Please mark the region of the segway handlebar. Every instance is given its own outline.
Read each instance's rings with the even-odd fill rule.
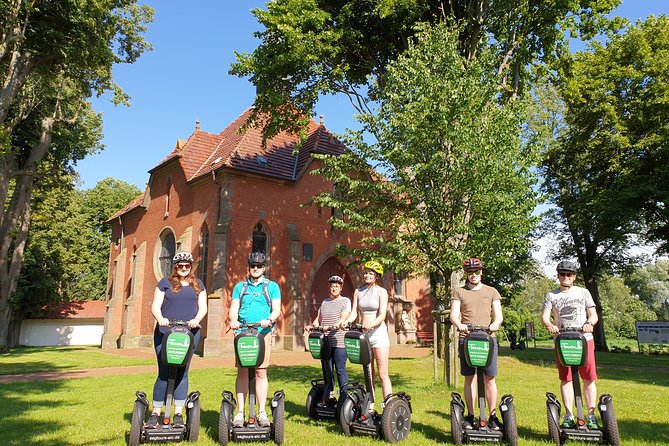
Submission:
[[[489,326],[476,325],[470,324],[465,324],[468,332],[484,332],[490,334],[494,333],[495,331],[489,329]]]
[[[260,322],[254,322],[250,323],[241,323],[237,329],[234,330],[238,330],[248,328],[257,328],[261,327],[261,326]],[[276,322],[269,324],[269,327],[274,327],[276,324]],[[229,327],[226,333],[230,331],[233,328]]]
[[[188,321],[172,319],[169,323],[169,326],[181,326],[189,328]],[[192,327],[195,328],[201,328],[201,326],[199,323],[196,327]]]
[[[364,329],[362,324],[356,324],[348,324],[343,327],[343,329],[348,330],[354,330],[363,332],[368,330],[366,330]]]
[[[560,333],[570,332],[574,332],[585,333],[582,329],[582,327],[562,327],[558,329]]]
[[[315,326],[305,327],[304,331],[307,332],[311,332],[315,331],[325,333],[329,331],[334,331],[339,330],[339,327],[335,326],[323,326],[313,325]]]

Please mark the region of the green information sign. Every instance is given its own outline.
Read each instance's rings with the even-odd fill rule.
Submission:
[[[348,357],[351,362],[355,364],[360,364],[360,339],[355,339],[345,338],[345,349]]]
[[[309,337],[308,340],[310,353],[314,359],[320,359],[321,357],[321,339],[317,337]]]
[[[259,351],[259,341],[257,337],[253,336],[242,336],[237,341],[237,353],[239,361],[242,367],[255,367],[257,363]]]
[[[559,347],[564,366],[580,366],[582,360],[583,350],[583,342],[579,339],[559,339]]]
[[[470,339],[467,343],[467,353],[472,367],[485,367],[487,363],[490,350],[489,351],[490,344],[488,341],[474,340]]]
[[[176,333],[170,333],[166,345],[166,355],[168,364],[177,365],[182,365],[188,353],[190,345],[190,336],[186,333],[174,332]]]

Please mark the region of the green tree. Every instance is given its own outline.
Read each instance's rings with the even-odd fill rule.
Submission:
[[[530,243],[528,235],[536,220],[531,215],[536,198],[532,188],[533,180],[529,168],[533,161],[533,152],[524,150],[520,140],[521,101],[499,103],[497,77],[492,53],[484,51],[465,67],[459,54],[457,34],[443,24],[432,27],[425,26],[413,45],[388,67],[384,86],[376,85],[380,107],[377,114],[361,114],[359,120],[365,129],[349,134],[345,142],[350,151],[341,156],[323,157],[324,167],[318,172],[336,184],[334,193],[325,193],[315,199],[319,206],[336,208],[341,218],[332,218],[334,228],[363,234],[366,249],[349,251],[363,258],[378,257],[392,270],[430,275],[434,297],[448,301],[452,271],[460,270],[462,260],[468,256],[481,256],[491,272],[518,268],[516,259],[528,252]],[[375,137],[376,143],[365,142],[365,132]]]
[[[669,261],[665,260],[659,260],[654,263],[635,268],[626,275],[625,280],[625,284],[630,287],[634,295],[640,299],[649,309],[653,311],[658,319],[663,320],[669,320]]]
[[[549,213],[548,230],[560,241],[557,256],[575,256],[581,265],[583,278],[598,307],[598,314],[602,317],[597,279],[605,273],[622,268],[635,261],[628,250],[636,243],[635,235],[642,233],[641,206],[645,203],[658,203],[658,197],[664,193],[666,199],[666,184],[658,183],[653,174],[664,175],[668,169],[669,153],[667,122],[669,107],[666,92],[669,88],[669,67],[666,60],[669,55],[669,20],[663,16],[641,22],[603,44],[593,43],[590,51],[580,52],[566,59],[559,77],[559,90],[564,103],[564,128],[556,143],[548,149],[543,167],[544,187],[556,209]],[[605,324],[597,324],[595,339],[598,349],[606,349]]]
[[[536,339],[549,339],[550,335],[541,322],[541,313],[543,309],[544,298],[547,293],[557,287],[556,281],[546,276],[536,263],[521,271],[520,278],[515,285],[506,295],[510,298],[504,303],[504,328],[508,331],[517,331],[524,327],[525,322],[534,322]]]
[[[8,331],[13,321],[8,299],[15,292],[23,263],[30,225],[31,201],[34,188],[44,181],[44,175],[58,178],[72,169],[72,164],[87,154],[100,149],[101,117],[93,112],[87,98],[111,91],[116,102],[127,102],[127,98],[112,78],[112,67],[118,63],[132,63],[149,47],[142,35],[152,17],[152,9],[136,4],[136,0],[86,1],[11,0],[0,2],[0,77],[2,81],[0,88],[0,201],[3,211],[0,218],[0,351],[8,347]]]
[[[603,311],[605,317],[604,322],[607,332],[613,333],[618,337],[632,339],[636,339],[636,328],[635,321],[654,320],[656,315],[637,297],[633,296],[630,289],[625,283],[622,277],[614,276],[605,276],[600,281],[601,285],[600,290],[601,292]]]
[[[28,238],[24,263],[18,282],[17,289],[10,299],[16,323],[10,337],[15,340],[20,321],[27,316],[41,315],[48,306],[67,301],[105,299],[106,293],[111,227],[107,222],[108,217],[120,209],[140,193],[136,186],[109,177],[99,182],[93,189],[75,190],[76,176],[69,175],[50,179],[48,183],[37,189],[31,205],[31,227]]]
[[[232,65],[231,73],[244,77],[248,76],[257,88],[253,120],[264,125],[267,135],[286,129],[299,129],[312,112],[320,94],[346,94],[358,112],[369,112],[370,98],[373,102],[376,97],[373,85],[383,86],[386,81],[387,66],[410,47],[410,43],[417,30],[416,24],[446,22],[458,26],[458,51],[465,61],[473,60],[483,47],[493,47],[494,56],[493,69],[499,73],[498,81],[507,96],[518,96],[528,79],[527,65],[536,61],[551,62],[561,53],[567,51],[566,34],[589,38],[612,24],[603,16],[619,5],[620,0],[550,0],[538,2],[511,0],[461,0],[441,1],[397,0],[354,0],[335,2],[324,0],[278,0],[267,3],[267,10],[257,9],[252,11],[265,29],[255,35],[262,41],[253,53],[237,54],[237,63]],[[614,29],[620,20],[614,20]]]
[[[94,188],[80,192],[79,197],[80,207],[77,211],[83,216],[85,228],[88,235],[76,262],[80,267],[77,278],[72,283],[72,298],[78,300],[90,299],[105,300],[109,262],[109,249],[111,237],[111,225],[108,221],[109,217],[122,208],[142,192],[135,186],[123,181],[108,177],[98,182]],[[70,216],[76,220],[79,216]]]

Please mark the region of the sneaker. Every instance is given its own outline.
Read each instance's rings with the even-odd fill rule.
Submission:
[[[576,427],[576,422],[574,419],[573,415],[569,413],[566,413],[564,417],[561,426],[564,428],[569,428],[571,429]]]
[[[257,421],[259,426],[262,427],[269,427],[270,425],[270,421],[266,412],[264,411],[263,411],[258,414]]]
[[[594,414],[587,416],[587,422],[586,422],[588,429],[599,429],[599,427],[596,416]]]
[[[499,420],[496,415],[491,415],[488,420],[488,425],[492,430],[499,431],[501,428],[501,424]]]
[[[243,427],[244,423],[244,416],[243,412],[238,412],[235,416],[232,422],[232,426],[235,427]]]
[[[146,427],[150,429],[155,429],[158,427],[160,420],[160,414],[152,413],[151,414],[146,424]]]
[[[474,427],[474,417],[471,413],[464,418],[463,424],[463,428],[466,429],[473,429]]]
[[[184,427],[184,423],[183,416],[181,413],[175,413],[173,419],[173,427],[177,428]]]

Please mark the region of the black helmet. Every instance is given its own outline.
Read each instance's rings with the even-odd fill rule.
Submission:
[[[567,260],[563,260],[558,263],[556,269],[559,273],[561,271],[577,273],[578,268],[576,264],[574,262]]]
[[[343,285],[344,281],[343,280],[340,276],[336,275],[332,275],[328,280],[329,283],[336,283],[342,285]]]
[[[261,252],[254,252],[248,257],[247,261],[249,266],[254,265],[265,265],[267,260],[265,254]]]
[[[183,262],[187,262],[192,264],[194,263],[194,259],[192,255],[190,253],[186,252],[178,252],[173,258],[173,264],[175,264]]]

